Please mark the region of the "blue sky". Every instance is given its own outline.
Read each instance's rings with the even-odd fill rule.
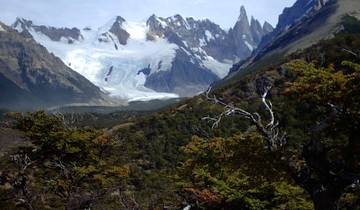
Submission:
[[[16,17],[22,17],[33,20],[38,24],[43,24],[55,26],[78,27],[90,26],[95,27],[101,26],[115,16],[119,15],[130,21],[144,21],[152,14],[165,17],[176,14],[180,14],[185,17],[207,18],[215,22],[225,28],[230,28],[235,22],[239,14],[239,9],[242,4],[246,7],[249,16],[253,15],[262,22],[266,20],[275,26],[279,15],[284,8],[292,5],[296,0],[0,0],[0,20],[8,24],[13,23]]]

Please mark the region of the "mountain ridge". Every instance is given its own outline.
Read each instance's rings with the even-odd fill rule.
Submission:
[[[183,18],[180,14],[164,18],[153,15],[147,19],[146,24],[127,22],[122,16],[117,16],[104,27],[94,30],[90,28],[79,29],[75,28],[59,28],[44,26],[38,26],[29,21],[21,19],[12,25],[20,32],[33,36],[37,41],[63,60],[65,64],[77,71],[98,86],[111,93],[113,96],[128,100],[141,100],[154,99],[158,97],[174,97],[173,93],[183,96],[193,96],[203,91],[211,84],[226,76],[232,64],[248,57],[257,46],[263,36],[273,30],[272,26],[266,22],[262,25],[254,18],[249,22],[245,8],[241,6],[239,18],[234,27],[228,31],[223,30],[220,26],[208,20],[196,20],[192,18]],[[145,55],[143,51],[140,59],[130,58],[124,58],[125,52],[138,53],[141,44],[144,49],[149,48],[151,52]],[[112,53],[98,54],[104,59],[95,58],[91,55],[84,53],[78,53],[81,48],[96,51],[91,54],[106,50]],[[80,65],[73,53],[86,62]],[[128,82],[121,87],[118,87],[121,82],[124,77]],[[85,65],[89,68],[95,67],[89,72],[85,71]],[[96,43],[91,46],[85,43],[90,41]],[[141,70],[149,67],[146,75]],[[158,54],[159,50],[163,51],[162,55],[152,56]],[[124,68],[131,68],[124,74]],[[128,89],[133,93],[126,93]],[[246,38],[242,34],[247,34]],[[51,40],[46,40],[48,36]],[[238,43],[233,46],[233,42]]]
[[[341,28],[342,18],[346,15],[359,15],[360,2],[353,0],[328,0],[324,1],[318,0],[297,0],[293,6],[294,7],[285,8],[283,12],[279,17],[279,23],[273,32],[264,37],[257,50],[253,52],[252,56],[242,62],[235,64],[226,80],[228,82],[235,78],[247,73],[258,70],[260,66],[264,64],[269,65],[275,65],[274,61],[279,61],[279,58],[297,51],[311,46],[322,40],[325,40],[333,37]],[[287,18],[288,14],[292,14],[292,18]]]
[[[112,104],[111,100],[103,92],[84,77],[64,65],[61,60],[48,52],[46,48],[36,43],[33,39],[21,34],[0,22],[1,29],[0,34],[0,76],[2,89],[0,98],[2,99],[0,104],[2,107],[17,108],[27,108],[46,107],[59,105],[76,104]]]

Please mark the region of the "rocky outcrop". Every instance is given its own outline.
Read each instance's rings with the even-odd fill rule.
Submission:
[[[126,45],[130,36],[130,34],[123,28],[126,21],[125,19],[120,16],[117,16],[114,20],[109,29],[106,30],[108,31],[103,32],[98,39],[99,42],[104,42],[108,43],[111,42],[113,43],[116,50],[120,49],[119,48],[118,44],[122,45]]]
[[[272,33],[274,29],[272,25],[266,21],[265,21],[263,25],[263,37],[266,36],[266,35],[271,33],[271,31]]]
[[[61,41],[62,39],[66,40],[69,44],[71,44],[75,41],[79,41],[83,39],[83,37],[81,34],[79,29],[75,28],[60,28],[50,27],[42,25],[34,25],[32,21],[20,18],[17,18],[16,22],[11,26],[16,29],[20,32],[27,35],[29,37],[31,36],[28,30],[32,30],[36,32],[41,33],[45,35],[51,39],[53,41]]]
[[[177,50],[177,54],[169,71],[160,71],[149,75],[146,81],[145,86],[154,90],[161,92],[167,92],[176,93],[184,97],[188,97],[193,96],[207,89],[210,84],[220,79],[220,78],[208,69],[202,66],[198,63],[193,61],[189,55],[183,50]]]
[[[234,53],[237,55],[239,61],[243,60],[249,57],[256,48],[257,48],[264,36],[271,32],[272,32],[273,28],[269,23],[265,22],[264,26],[261,26],[260,22],[256,19],[252,17],[250,23],[247,14],[245,7],[241,6],[240,13],[238,20],[233,28],[230,29],[228,38],[230,43],[232,43]]]
[[[1,88],[0,95],[0,106],[12,109],[22,109],[55,106],[78,103],[103,104],[108,102],[107,96],[97,87],[82,76],[65,66],[61,60],[48,52],[45,48],[38,44],[31,38],[25,37],[6,25],[0,23],[1,27],[6,31],[0,31],[0,84]]]
[[[220,79],[220,77],[211,71],[204,63],[209,59],[215,59],[219,62],[226,60],[231,60],[235,59],[234,53],[227,49],[231,46],[226,44],[227,33],[216,24],[208,20],[196,20],[193,18],[184,18],[179,15],[166,18],[162,18],[154,15],[148,19],[147,24],[149,30],[147,37],[149,41],[154,41],[158,39],[167,39],[169,42],[178,46],[171,68],[166,71],[153,71],[156,72],[147,75],[145,86],[151,89],[161,92],[171,92],[179,94],[181,96],[191,96],[205,90],[209,84]],[[147,69],[147,72],[154,72]]]
[[[120,44],[125,45],[126,45],[128,40],[130,36],[130,35],[127,31],[123,29],[123,24],[125,21],[125,19],[120,16],[119,15],[116,19],[116,20],[112,26],[109,31],[110,32],[116,36]]]

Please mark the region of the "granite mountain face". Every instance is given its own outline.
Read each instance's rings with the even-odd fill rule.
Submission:
[[[228,77],[228,79],[232,78],[243,70],[247,69],[256,70],[258,67],[257,63],[272,65],[282,57],[299,50],[312,46],[322,40],[332,38],[343,28],[342,23],[345,16],[349,15],[359,19],[360,17],[358,8],[360,7],[360,1],[354,0],[297,0],[293,6],[285,9],[279,17],[279,21],[275,29],[270,33],[264,36],[258,47],[249,58],[234,65]]]
[[[68,67],[73,69],[110,94],[111,96],[129,101],[192,96],[204,91],[210,84],[225,77],[233,64],[249,57],[257,47],[264,36],[273,31],[272,26],[267,22],[263,25],[253,17],[250,22],[243,6],[240,10],[240,15],[233,28],[228,31],[223,29],[218,25],[207,19],[203,20],[196,20],[192,18],[184,18],[180,15],[165,18],[152,15],[145,23],[129,22],[120,16],[116,17],[103,26],[97,29],[87,27],[82,29],[72,28],[59,28],[35,25],[31,21],[23,19],[17,19],[13,26],[18,32],[34,39],[63,61]]]
[[[109,31],[102,33],[98,40],[101,42],[102,41],[108,42],[114,39],[113,38],[112,36],[116,36],[115,37],[121,45],[126,45],[130,35],[127,31],[123,29],[123,24],[126,22],[125,19],[120,16],[118,16],[117,18],[116,16],[115,22],[114,22],[109,30]]]

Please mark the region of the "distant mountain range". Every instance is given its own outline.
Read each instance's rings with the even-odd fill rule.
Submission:
[[[40,44],[44,46],[52,53],[57,56],[68,66],[84,76],[111,96],[130,101],[192,96],[206,89],[211,83],[225,77],[233,64],[250,56],[257,47],[264,36],[272,32],[273,28],[268,22],[262,25],[254,17],[249,21],[245,8],[241,7],[239,17],[234,27],[228,31],[207,19],[203,20],[196,20],[192,18],[184,18],[180,15],[164,18],[153,15],[144,23],[127,22],[122,16],[116,17],[100,28],[94,29],[87,27],[82,29],[72,28],[58,28],[47,26],[36,25],[32,21],[18,18],[12,27],[24,36],[33,38]]]
[[[299,0],[291,7],[285,8],[275,29],[267,21],[262,25],[254,18],[248,19],[245,8],[241,7],[239,17],[232,29],[225,30],[209,20],[196,20],[192,18],[184,18],[180,15],[164,18],[153,15],[144,23],[127,22],[123,17],[116,17],[100,28],[94,29],[87,27],[82,29],[72,28],[59,28],[37,25],[29,20],[18,18],[11,28],[1,23],[0,38],[0,73],[2,93],[0,106],[11,106],[33,104],[47,107],[68,104],[114,104],[114,98],[119,101],[141,101],[188,96],[192,96],[204,90],[211,84],[225,77],[220,83],[228,83],[232,78],[236,78],[248,71],[255,71],[266,65],[276,64],[285,55],[310,46],[324,39],[331,38],[341,27],[340,23],[345,14],[358,15],[353,8],[358,8],[360,3],[355,0]]]

